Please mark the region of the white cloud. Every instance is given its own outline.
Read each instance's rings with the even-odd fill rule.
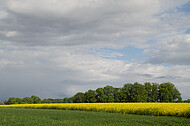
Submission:
[[[157,45],[157,49],[156,50],[148,49],[144,52],[147,54],[153,55],[152,56],[152,58],[148,59],[147,63],[148,62],[158,64],[162,64],[160,63],[167,64],[175,64],[190,65],[190,61],[189,57],[190,53],[190,35],[186,34],[188,35],[177,35],[173,37],[165,39],[159,42],[159,45]]]
[[[8,14],[7,12],[0,9],[0,20],[2,20],[6,18]]]
[[[2,96],[7,95],[4,88],[12,88],[16,86],[15,91],[21,90],[20,95],[13,91],[11,94],[19,97],[29,95],[35,93],[42,97],[56,97],[71,96],[75,93],[81,91],[83,92],[89,89],[94,89],[110,84],[117,87],[122,87],[124,83],[133,82],[137,81],[143,83],[147,81],[156,82],[173,82],[178,87],[189,86],[187,82],[190,72],[190,66],[167,66],[147,64],[129,63],[124,61],[105,59],[95,55],[85,54],[78,53],[76,48],[70,47],[51,46],[27,47],[26,46],[22,47],[7,46],[0,55],[0,57],[5,59],[0,61],[1,71],[1,75],[0,79],[2,87],[0,92]],[[184,94],[185,99],[188,94]],[[10,50],[7,48],[13,48]],[[40,94],[40,89],[42,91]]]
[[[160,13],[160,5],[161,5],[160,1],[153,1],[149,0],[143,1],[135,1],[131,0],[127,1],[124,0],[116,1],[115,0],[111,1],[106,0],[106,1],[83,0],[78,3],[80,1],[73,0],[69,1],[57,0],[52,1],[48,0],[36,1],[24,0],[18,0],[16,1],[10,0],[4,2],[7,11],[12,17],[9,22],[9,27],[7,27],[6,21],[2,27],[7,30],[8,29],[17,29],[22,36],[23,37],[6,38],[6,39],[24,43],[30,45],[30,43],[37,44],[48,44],[71,45],[90,44],[102,42],[109,44],[119,45],[126,46],[130,45],[141,46],[145,44],[144,37],[148,37],[152,35],[151,31],[153,27],[159,23],[159,19],[153,15]]]
[[[189,57],[190,53],[190,34],[184,33],[190,26],[188,13],[177,11],[182,6],[190,0],[136,0],[103,0],[68,0],[43,0],[39,1],[35,0],[7,0],[1,1],[0,10],[0,80],[1,84],[0,93],[2,97],[7,98],[11,95],[21,97],[32,95],[34,94],[43,97],[59,97],[70,96],[79,91],[85,91],[89,89],[94,89],[109,84],[120,88],[124,83],[137,81],[142,83],[146,81],[157,82],[172,82],[183,91],[183,98],[188,98],[189,94],[185,89],[189,87],[190,63]],[[123,48],[126,46],[132,46],[144,49],[144,54],[152,56],[145,61],[135,62],[124,61],[110,58],[125,55],[117,52],[100,52],[103,47],[117,49]],[[8,95],[6,90],[11,90]],[[168,66],[161,64],[169,64]]]
[[[15,37],[19,35],[20,34],[16,31],[1,31],[0,33],[6,37]]]
[[[127,46],[134,46],[142,48],[147,47],[147,41],[151,39],[158,39],[177,32],[189,20],[183,13],[172,14],[173,16],[163,12],[165,12],[185,4],[188,0],[176,1],[170,1],[172,0],[164,1],[158,0],[154,1],[150,0],[143,1],[139,0],[138,1],[128,0],[129,1],[122,0],[118,1],[112,0],[113,1],[89,0],[84,0],[80,1],[74,0],[67,1],[61,0],[43,0],[39,1],[21,0],[8,0],[3,2],[2,7],[9,15],[9,19],[5,20],[1,25],[3,31],[10,31],[4,36],[8,36],[4,40],[15,41],[22,44],[33,45],[65,45],[69,46],[76,45],[87,44],[92,47],[95,45],[101,45],[101,47],[111,46],[115,48]],[[19,35],[13,35],[11,31],[16,31]],[[168,23],[173,20],[172,26]],[[179,20],[174,19],[177,16]]]

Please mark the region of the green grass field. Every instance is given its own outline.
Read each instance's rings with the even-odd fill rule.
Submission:
[[[121,114],[117,113],[95,112],[86,111],[64,110],[56,110],[42,109],[38,109],[10,108],[0,108],[0,126],[84,126],[82,125],[89,126],[93,125],[104,126],[121,126],[125,125],[134,126],[144,125],[149,126],[149,125],[154,126],[164,126],[168,125],[173,126],[190,126],[190,120],[189,118],[179,117],[157,116],[145,116],[141,115]]]

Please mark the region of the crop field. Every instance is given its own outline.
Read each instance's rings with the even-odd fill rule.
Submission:
[[[190,103],[60,103],[58,104],[24,104],[4,105],[0,105],[0,108],[26,108],[45,109],[53,109],[72,110],[92,111],[101,112],[109,112],[116,113],[129,114],[146,115],[165,116],[170,116],[185,117],[189,118],[190,116]]]
[[[114,113],[100,112],[82,111],[72,110],[68,110],[36,109],[14,108],[0,108],[0,126],[190,126],[190,122],[189,118],[180,117],[162,116],[154,116],[140,115],[128,114]]]

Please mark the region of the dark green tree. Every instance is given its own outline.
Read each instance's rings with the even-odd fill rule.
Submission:
[[[53,103],[63,103],[63,99],[55,99],[54,98]]]
[[[84,93],[80,92],[79,92],[73,96],[73,102],[76,103],[84,103],[85,99],[85,97]]]
[[[68,101],[68,103],[73,103],[73,97],[70,97]]]
[[[69,99],[70,98],[66,97],[63,99],[63,103],[69,103]]]
[[[22,104],[33,104],[34,102],[32,98],[30,97],[26,97],[22,99]]]
[[[103,88],[105,96],[105,102],[114,102],[114,88],[111,86],[108,85]]]
[[[120,96],[120,92],[119,94],[120,88],[115,88],[113,89],[114,93],[113,91],[114,98],[114,102],[120,102],[120,98],[119,100]]]
[[[47,99],[48,103],[54,103],[54,99],[50,98]]]
[[[89,91],[85,92],[85,102],[88,103],[95,103],[96,101],[96,92],[93,90],[87,90]]]
[[[33,99],[33,103],[36,104],[41,103],[41,99],[39,97],[32,95],[31,98]]]
[[[177,102],[182,102],[181,94],[177,88],[175,87],[174,86],[173,93],[173,100]]]
[[[9,105],[10,104],[18,104],[17,101],[18,100],[14,97],[10,97],[11,98],[7,99],[9,100],[4,103]]]
[[[188,99],[183,102],[190,103],[190,99]]]
[[[151,98],[152,96],[152,101],[150,102],[158,102],[158,90],[159,84],[155,83],[152,83],[152,93]]]
[[[168,102],[181,101],[182,97],[181,99],[181,94],[175,87],[172,83],[168,82],[169,83],[164,83],[160,84],[158,88],[159,89],[158,93],[159,92],[158,96],[159,94],[159,101],[162,102]]]
[[[123,90],[123,88],[120,88],[118,92],[119,97],[118,95],[118,97],[120,102],[126,102],[126,95]]]
[[[128,102],[132,102],[131,96],[133,85],[134,84],[129,83],[128,84],[124,84],[123,88],[122,89],[122,93],[120,93],[120,100],[123,101]],[[121,98],[122,96],[122,100]]]
[[[147,99],[147,93],[145,89],[144,85],[141,84],[137,82],[135,82],[132,86],[131,94],[131,98],[133,102],[145,102]]]
[[[147,100],[145,101],[149,102],[152,102],[152,86],[150,82],[145,82],[144,84],[147,95]]]
[[[97,89],[96,90],[96,96],[97,102],[106,102],[106,94],[105,96],[103,88],[99,88]]]
[[[52,102],[48,99],[44,99],[40,102],[43,103],[50,103]]]
[[[19,98],[16,98],[16,104],[21,104],[22,102],[23,101]]]

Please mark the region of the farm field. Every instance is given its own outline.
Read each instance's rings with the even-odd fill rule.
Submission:
[[[9,108],[26,108],[45,109],[53,109],[72,110],[79,110],[88,111],[107,112],[117,113],[128,114],[146,115],[165,116],[170,116],[185,117],[189,118],[190,116],[190,103],[60,103],[58,104],[25,104],[5,105],[0,105],[0,108],[6,107]]]
[[[3,126],[56,126],[91,126],[95,125],[102,126],[119,126],[123,125],[138,126],[144,126],[142,125],[149,126],[168,126],[166,125],[175,126],[190,126],[190,122],[189,118],[180,117],[162,116],[153,116],[141,115],[127,114],[115,113],[97,112],[85,111],[67,110],[63,110],[41,109],[36,109],[14,108],[0,108],[0,125]]]

